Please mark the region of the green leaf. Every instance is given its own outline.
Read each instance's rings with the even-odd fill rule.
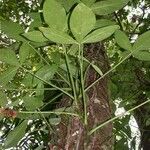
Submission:
[[[37,71],[35,75],[42,79],[46,81],[50,81],[48,80],[52,79],[58,68],[58,66],[54,64],[53,65],[49,66],[51,65],[46,65]],[[36,78],[35,78],[35,81],[33,82],[36,82],[40,80]]]
[[[33,83],[33,76],[32,75],[28,73],[29,74],[26,74],[24,78],[21,82],[23,84],[27,87],[31,87],[34,86]]]
[[[79,1],[80,0],[56,0],[60,3],[61,3],[67,12],[71,9],[73,5]]]
[[[127,50],[131,51],[132,49],[132,45],[130,43],[129,39],[125,33],[119,30],[118,29],[115,33],[115,39],[118,45],[122,48],[126,50]]]
[[[150,50],[150,31],[148,31],[146,32],[139,36],[139,37],[135,43],[133,47],[133,51],[136,50],[136,51],[143,50]]]
[[[48,41],[48,39],[44,37],[44,35],[39,31],[33,31],[29,32],[22,34],[24,37],[31,41],[38,42],[44,42]]]
[[[57,125],[61,122],[61,118],[59,117],[55,118],[50,118],[49,121],[51,125]]]
[[[23,43],[20,48],[19,53],[19,59],[21,64],[25,62],[25,61],[28,57],[30,53],[31,50],[32,52],[32,48],[27,44],[29,43]]]
[[[57,30],[64,31],[67,25],[67,20],[66,13],[64,8],[60,3],[55,0],[46,0],[44,3],[43,9],[43,13],[45,21],[49,26],[49,27],[53,28]]]
[[[92,63],[93,64],[91,64],[95,71],[101,76],[103,75],[103,73],[100,69],[99,67]]]
[[[117,25],[112,25],[114,26],[109,26],[98,29],[95,30],[88,35],[84,38],[82,43],[92,43],[101,41],[109,37],[118,29],[119,29],[119,26]]]
[[[96,0],[81,0],[85,5],[90,6],[94,3],[95,3]]]
[[[116,22],[106,19],[99,19],[95,21],[97,22],[96,23],[94,28],[96,29],[99,28],[107,26],[114,25],[116,24]]]
[[[23,28],[19,25],[19,23],[14,22],[6,20],[0,20],[1,24],[1,30],[6,34],[7,34],[8,37],[14,39],[19,40],[17,41],[21,41],[24,39],[19,35],[24,32]]]
[[[25,96],[23,99],[24,103],[25,106],[27,110],[35,110],[43,105],[43,102],[41,97],[40,96],[36,97]]]
[[[128,0],[106,0],[104,1],[105,0],[94,3],[91,7],[95,14],[100,15],[106,15],[111,13],[122,8],[123,7],[130,1]]]
[[[29,28],[30,30],[34,30],[34,28],[41,26],[42,22],[41,20],[40,13],[36,12],[33,12],[28,15],[33,19],[33,20],[30,25]]]
[[[15,52],[7,48],[3,48],[1,49],[0,50],[0,61],[4,62],[11,65],[18,66],[19,66],[19,63],[17,57],[16,59],[16,55]]]
[[[77,43],[74,39],[67,34],[63,32],[62,32],[49,28],[39,27],[41,28],[39,28],[41,32],[43,32],[44,35],[50,40],[57,43],[66,44],[72,44]]]
[[[4,72],[0,75],[0,85],[4,85],[3,86],[7,84],[8,82],[12,80],[15,75],[16,75],[18,67],[11,67],[9,68]]]
[[[134,52],[133,55],[134,57],[140,60],[145,61],[150,61],[150,52],[148,51],[136,51],[138,52]]]
[[[0,105],[1,107],[5,106],[8,102],[7,101],[7,96],[4,91],[0,91]]]
[[[96,22],[96,19],[94,14],[90,8],[86,6],[82,3],[81,3],[77,5],[73,11],[70,19],[70,27],[73,34],[77,40],[77,41],[81,42],[84,37],[93,29]]]
[[[22,123],[13,129],[14,130],[10,132],[6,138],[4,145],[5,148],[8,148],[17,146],[17,143],[24,137],[26,128],[27,126],[27,121],[23,121]]]

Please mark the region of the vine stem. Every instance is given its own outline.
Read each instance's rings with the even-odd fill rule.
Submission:
[[[124,113],[122,113],[122,114],[112,118],[113,119],[110,119],[103,123],[98,126],[90,131],[88,134],[91,135],[92,134],[99,129],[103,127],[109,123],[112,122],[117,119],[126,115],[126,114],[131,112],[144,105],[150,102],[150,99],[148,99],[148,100],[130,109]]]
[[[30,43],[31,42],[26,43],[35,51],[46,64],[50,66],[49,62],[40,54],[41,53],[37,51]],[[57,71],[56,73],[69,85],[69,82],[64,78],[66,77],[64,77]]]
[[[55,88],[60,91],[67,95],[72,99],[73,99],[73,96],[61,88],[56,86],[56,85],[53,84],[44,80],[31,72],[25,68],[21,66],[20,67],[25,70],[33,76],[45,83],[53,87],[54,88]]]
[[[116,65],[113,67],[99,78],[96,80],[90,85],[85,89],[85,93],[87,91],[97,83],[103,78],[108,75],[108,74],[114,70],[127,59],[131,56],[133,52],[132,52],[129,54]]]
[[[72,73],[70,68],[68,55],[67,52],[67,51],[64,45],[63,44],[63,48],[65,52],[65,56],[66,64],[67,68],[70,81],[72,87],[73,97],[74,95],[74,100],[76,104],[76,106],[78,106],[77,93],[75,87],[75,85]]]
[[[78,116],[78,114],[67,112],[60,112],[46,111],[38,111],[40,112],[36,111],[19,111],[19,113],[24,114],[52,114],[61,115],[65,115]]]
[[[84,124],[87,125],[87,104],[85,95],[85,91],[84,86],[85,88],[84,84],[84,80],[83,65],[83,45],[79,44],[79,58],[80,72],[81,87],[82,95],[82,96],[84,111]]]

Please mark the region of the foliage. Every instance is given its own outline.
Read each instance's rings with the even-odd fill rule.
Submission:
[[[111,100],[121,99],[120,105],[130,112],[149,102],[150,93],[148,88],[149,86],[148,80],[150,79],[150,45],[149,41],[150,37],[150,31],[145,30],[143,34],[141,27],[130,24],[126,18],[127,14],[123,8],[126,5],[133,5],[138,3],[127,0],[116,0],[115,2],[111,0],[100,1],[90,0],[66,0],[46,0],[41,4],[42,12],[35,10],[39,8],[35,0],[35,9],[28,8],[28,6],[24,7],[25,3],[22,1],[16,7],[14,2],[8,5],[6,2],[0,2],[3,4],[2,8],[11,12],[12,8],[8,6],[15,7],[17,11],[23,7],[26,15],[33,17],[33,21],[30,25],[28,30],[26,30],[27,24],[19,24],[20,18],[17,14],[13,15],[18,19],[17,23],[10,20],[11,15],[2,13],[1,20],[1,30],[10,40],[8,44],[4,39],[0,51],[0,61],[1,65],[0,80],[0,114],[2,115],[1,126],[5,128],[2,137],[3,141],[2,148],[19,147],[23,147],[27,149],[41,149],[48,146],[49,142],[53,143],[53,139],[49,139],[49,133],[53,133],[56,125],[60,124],[62,116],[77,116],[82,119],[85,126],[87,123],[87,96],[86,91],[107,75],[110,74],[111,80],[109,84],[111,93]],[[112,67],[108,72],[103,73],[100,68],[93,63],[88,61],[84,56],[84,46],[88,43],[95,43],[100,41],[104,44],[108,52],[108,56]],[[114,121],[114,133],[122,138],[115,141],[115,149],[120,149],[123,145],[124,149],[128,149],[128,139],[132,139],[130,129],[128,124],[131,115],[123,117],[119,122],[120,116],[114,117],[100,125],[89,131],[89,134],[92,134],[110,122]],[[89,65],[98,73],[101,77],[86,88],[84,78]],[[64,95],[69,97],[71,105],[66,108],[57,106]],[[139,38],[133,43],[131,41],[136,31],[139,31]],[[137,102],[137,97],[142,93],[145,97],[141,102]],[[80,102],[84,108],[82,113],[78,112]],[[148,127],[148,114],[144,120]],[[137,73],[143,79],[137,80]],[[146,77],[146,84],[141,84],[141,80],[144,82]],[[34,142],[27,144],[26,141],[33,141],[34,138]],[[114,19],[110,20],[111,16]],[[122,129],[123,125],[126,128]],[[23,6],[19,5],[23,3]],[[141,72],[139,73],[139,67]]]

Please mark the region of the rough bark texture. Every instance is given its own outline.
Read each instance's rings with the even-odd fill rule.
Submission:
[[[139,129],[141,133],[141,138],[140,149],[143,148],[143,150],[150,150],[150,125],[148,125],[147,127],[146,122],[149,117],[148,117],[150,114],[150,106],[149,106],[150,104],[146,104],[148,105],[145,105],[139,108],[135,111],[135,115],[134,115],[136,119],[137,123],[139,127]],[[138,105],[147,100],[147,96],[143,93],[144,91],[149,89],[150,87],[150,81],[146,79],[145,80],[145,75],[143,71],[142,72],[141,68],[137,68],[135,71],[136,78],[138,83],[139,83],[139,87],[138,88],[140,92],[141,90],[140,94],[136,98],[137,103],[135,104]]]
[[[99,81],[96,85],[89,89],[87,93],[88,97],[87,107],[88,113],[88,125],[85,127],[82,122],[80,118],[76,117],[71,117],[68,119],[67,117],[63,117],[61,122],[56,129],[58,134],[56,138],[57,138],[57,140],[54,145],[50,145],[50,149],[53,150],[53,149],[60,150],[112,150],[113,141],[112,134],[112,125],[111,123],[98,130],[94,133],[91,135],[86,134],[92,129],[103,122],[110,118],[111,114],[111,110],[109,104],[109,100],[107,84],[107,78],[103,78],[103,79]],[[95,62],[95,64],[99,66],[103,72],[103,73],[107,71],[108,69],[108,60],[103,46],[99,43],[95,44],[91,44],[86,46],[84,52],[87,59]],[[95,71],[92,67],[90,67],[87,74],[86,81],[86,85],[88,86],[98,78],[100,77]],[[64,100],[62,101],[66,101],[68,100]]]

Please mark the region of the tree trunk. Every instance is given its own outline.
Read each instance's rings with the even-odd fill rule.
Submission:
[[[88,125],[84,126],[83,122],[80,118],[76,117],[71,117],[69,118],[65,116],[64,115],[61,122],[58,126],[56,130],[57,136],[56,135],[56,140],[54,145],[51,144],[50,147],[51,150],[55,149],[62,150],[112,150],[113,141],[112,130],[113,127],[111,123],[98,130],[91,135],[87,135],[89,131],[103,122],[107,120],[111,117],[111,111],[109,103],[108,87],[107,86],[108,78],[105,77],[87,91],[88,101],[87,109],[88,113]],[[108,69],[109,68],[108,61],[105,50],[102,44],[98,43],[94,44],[90,44],[86,46],[85,45],[84,53],[85,57],[91,62],[94,61],[97,66],[101,69],[104,74]],[[87,74],[86,79],[86,86],[90,85],[92,83],[98,78],[101,77],[95,71],[92,67],[90,67]],[[66,98],[62,100],[66,104],[64,105],[68,105],[66,102]]]
[[[150,111],[149,107],[150,108],[149,104],[145,105],[141,107],[136,110],[135,111],[135,115],[134,115],[136,119],[137,123],[138,124],[141,135],[141,139],[140,148],[143,148],[143,150],[149,150],[150,148],[150,125],[146,125],[146,122],[148,118],[149,120]],[[139,91],[141,91],[137,98],[136,99],[137,103],[135,104],[138,105],[147,100],[147,97],[144,92],[148,89],[149,92],[150,82],[148,79],[145,79],[145,75],[143,71],[141,69],[137,68],[135,71],[135,73],[137,80],[139,84],[139,88],[138,86]]]

